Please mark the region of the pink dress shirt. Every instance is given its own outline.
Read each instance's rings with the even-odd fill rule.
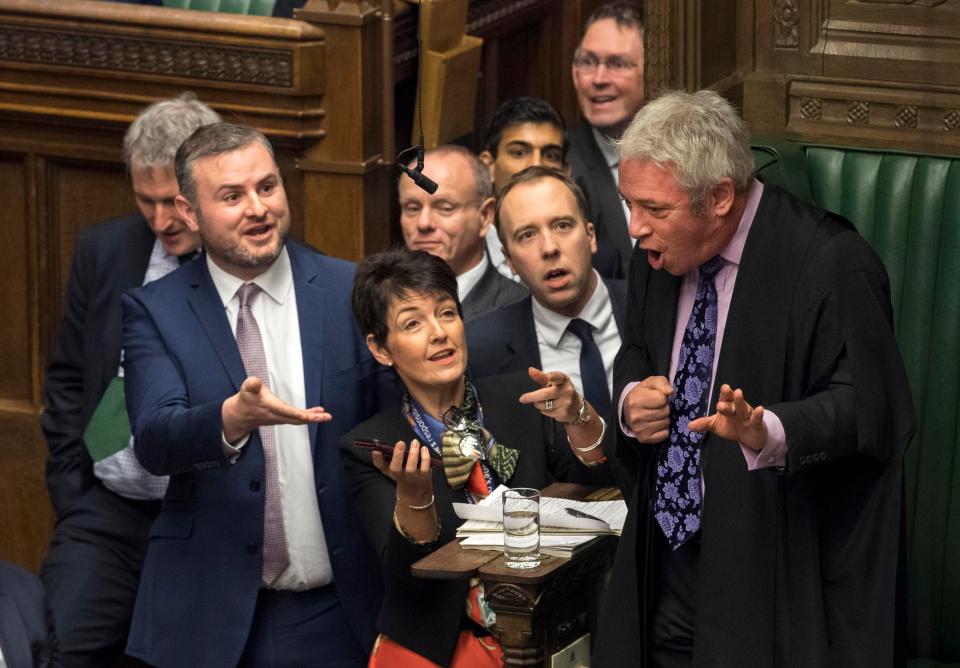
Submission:
[[[720,254],[726,262],[714,278],[718,299],[718,313],[717,340],[720,344],[715,346],[710,389],[712,393],[728,312],[745,243],[755,216],[763,190],[763,184],[755,180],[750,187],[747,203],[734,237]],[[764,448],[758,452],[741,444],[741,450],[749,470],[784,466],[787,452],[785,433],[780,419],[771,411],[765,410],[763,416],[768,435]],[[699,268],[694,268],[683,276],[679,295],[669,374],[669,379],[672,384],[676,369],[683,335],[694,304],[699,276]],[[623,417],[623,403],[627,395],[641,381],[636,381],[626,385],[619,399],[618,408],[620,427],[627,436],[634,437],[634,433],[625,423]],[[714,411],[716,406],[710,406],[708,412]]]

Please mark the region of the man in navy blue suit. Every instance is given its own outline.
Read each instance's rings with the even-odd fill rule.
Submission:
[[[177,151],[178,210],[203,239],[204,258],[123,298],[128,408],[140,461],[151,472],[171,475],[169,490],[152,530],[127,652],[156,666],[314,666],[362,666],[372,645],[381,592],[375,559],[359,528],[343,483],[337,448],[340,436],[377,409],[382,377],[354,323],[349,304],[354,265],[327,257],[286,238],[291,219],[283,184],[269,141],[252,128],[222,123],[199,128]]]
[[[619,350],[626,299],[625,281],[602,279],[590,262],[597,248],[594,227],[587,219],[585,198],[577,185],[562,172],[537,165],[519,172],[500,191],[495,220],[507,263],[529,287],[531,295],[467,323],[470,372],[476,377],[526,370],[530,367],[565,373],[582,395],[611,426],[614,415],[610,399],[614,358]],[[606,430],[605,446],[612,453],[615,437],[615,429]],[[633,481],[617,480],[625,488]]]

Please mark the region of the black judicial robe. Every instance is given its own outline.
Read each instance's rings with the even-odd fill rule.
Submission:
[[[905,664],[904,585],[903,454],[914,427],[913,406],[906,375],[893,333],[889,282],[881,261],[846,220],[808,206],[777,187],[766,185],[743,253],[724,334],[710,406],[713,412],[721,383],[743,388],[747,401],[772,411],[783,421],[789,451],[785,468],[748,471],[739,446],[709,433],[701,460],[705,486],[694,642],[694,666],[876,667]],[[627,525],[618,549],[594,649],[594,666],[646,665],[652,598],[651,532],[658,530],[650,515],[656,449],[620,434],[616,455],[638,472]],[[627,335],[615,367],[615,397],[627,383],[653,375],[668,375],[680,279],[652,269],[641,250],[631,264]]]

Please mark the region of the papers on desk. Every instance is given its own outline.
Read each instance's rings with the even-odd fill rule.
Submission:
[[[612,534],[620,536],[627,513],[627,506],[623,500],[589,502],[547,497],[541,497],[540,512],[541,552],[557,556],[572,556],[578,548],[599,535]],[[454,509],[459,518],[466,520],[457,530],[457,537],[461,539],[461,547],[465,549],[503,549],[502,504],[502,493],[507,487],[502,485],[478,504],[453,503]],[[573,508],[597,519],[575,517],[567,512],[566,508]]]

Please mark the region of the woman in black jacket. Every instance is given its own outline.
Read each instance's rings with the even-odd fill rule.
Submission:
[[[353,291],[353,310],[376,360],[395,369],[402,386],[400,403],[380,412],[345,436],[341,448],[352,496],[368,534],[379,555],[385,580],[385,598],[377,624],[381,635],[371,657],[370,666],[500,666],[503,658],[499,645],[487,629],[493,624],[493,613],[486,607],[479,582],[420,580],[411,575],[410,565],[454,538],[458,523],[451,503],[477,501],[500,485],[540,488],[556,480],[602,484],[610,483],[601,443],[606,426],[565,375],[531,369],[530,373],[488,378],[474,383],[466,377],[467,355],[455,275],[444,261],[426,253],[401,249],[370,256],[359,267]],[[355,439],[374,439],[393,445],[391,457],[354,446]],[[431,467],[431,460],[442,460],[444,464]]]

